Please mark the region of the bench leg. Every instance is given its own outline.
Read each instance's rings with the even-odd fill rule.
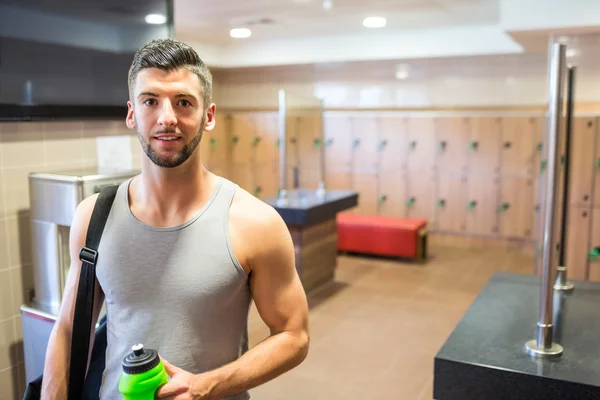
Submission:
[[[418,234],[417,249],[417,262],[424,263],[427,259],[428,253],[427,255],[428,243],[428,232],[426,228],[422,228],[424,229],[419,230]]]

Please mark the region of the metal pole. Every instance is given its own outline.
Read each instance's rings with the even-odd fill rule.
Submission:
[[[545,201],[546,209],[544,217],[543,246],[540,299],[536,339],[528,341],[525,346],[527,353],[532,356],[545,358],[552,357],[558,357],[562,355],[563,349],[559,344],[553,342],[552,308],[553,292],[553,284],[554,280],[552,276],[557,262],[556,247],[558,240],[556,229],[556,223],[555,200],[559,195],[557,183],[560,171],[557,167],[559,163],[559,138],[564,72],[564,66],[566,55],[566,46],[562,44],[553,44],[552,49],[552,56],[550,66],[549,116],[548,151],[546,197]]]
[[[320,198],[324,198],[326,191],[326,185],[325,180],[326,168],[325,164],[326,160],[325,153],[325,147],[326,145],[325,140],[325,136],[324,129],[325,131],[324,116],[324,108],[323,101],[321,98],[320,103],[320,118],[321,126],[320,143],[321,143],[320,150],[320,180],[317,191],[317,196]]]
[[[287,192],[287,152],[286,117],[287,119],[286,110],[286,95],[284,89],[279,89],[279,138],[280,172],[280,185],[277,203],[279,205],[287,205],[288,201]]]
[[[567,269],[565,257],[566,251],[566,235],[568,224],[569,187],[570,185],[570,160],[571,146],[572,124],[572,119],[574,103],[574,86],[576,67],[568,64],[567,95],[566,125],[565,140],[564,179],[563,190],[562,221],[558,264],[556,281],[554,285],[554,290],[572,291],[575,285],[567,280]]]

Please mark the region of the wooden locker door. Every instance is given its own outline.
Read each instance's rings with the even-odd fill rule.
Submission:
[[[583,280],[587,279],[588,261],[588,256],[590,248],[590,232],[592,217],[590,208],[576,207],[572,205],[569,210],[566,250],[567,276],[569,280]],[[540,241],[540,246],[544,243]]]
[[[429,117],[412,117],[407,120],[407,167],[409,174],[414,173],[423,173],[428,175],[435,171],[435,163],[436,147],[434,119]]]
[[[231,129],[230,142],[228,147],[231,149],[231,157],[232,165],[245,165],[249,163],[253,160],[252,144],[254,139],[256,136],[256,126],[254,116],[250,113],[242,113],[240,114],[232,114],[230,122],[231,124]]]
[[[594,179],[594,170],[596,139],[596,118],[583,118],[579,117],[573,119],[573,126],[571,139],[569,197],[570,204],[574,206],[588,207],[592,204],[592,200]]]
[[[591,281],[600,282],[600,253],[600,230],[600,208],[594,208],[592,211],[592,215],[591,238],[587,253],[589,261],[588,274],[588,279]],[[594,255],[590,254],[593,250]]]
[[[245,190],[251,193],[255,190],[255,186],[254,171],[253,164],[249,163],[244,164],[237,164],[233,165],[230,171],[231,178],[230,180],[238,185]]]
[[[529,178],[518,178],[511,177],[509,178],[503,177],[500,182],[501,188],[501,200],[497,207],[497,211],[499,215],[499,231],[502,236],[516,238],[532,238],[533,230],[534,213],[532,205],[533,201],[533,179]]]
[[[464,232],[466,229],[466,208],[468,189],[466,177],[462,177],[448,174],[439,174],[437,181],[436,214],[436,229],[447,232]]]
[[[350,118],[346,116],[331,115],[327,115],[324,120],[326,170],[326,174],[333,172],[345,172],[351,170],[352,150],[352,143],[353,139],[352,124]]]
[[[312,189],[317,189],[321,179],[320,174],[320,169],[313,167],[305,167],[301,166],[299,170],[299,182],[301,188]]]
[[[434,206],[436,202],[435,174],[431,172],[425,173],[417,173],[410,171],[407,174],[406,214],[409,218],[421,218],[425,219],[430,223],[431,227],[435,229],[435,221]]]
[[[352,119],[352,130],[353,134],[352,149],[352,168],[355,172],[371,174],[376,173],[377,169],[379,152],[378,124],[376,119],[372,117],[357,117]]]
[[[278,138],[279,140],[277,121],[271,113],[264,113],[262,112],[255,115],[256,127],[256,136],[259,140],[254,152],[255,161],[259,164],[270,164],[273,166],[277,165],[279,161],[279,155]]]
[[[267,163],[256,164],[254,178],[254,187],[251,193],[260,198],[263,198],[276,195],[278,190],[278,178],[276,169],[272,164],[267,162]]]
[[[378,182],[377,175],[373,173],[352,173],[352,182],[353,190],[359,193],[358,206],[355,211],[360,214],[365,215],[377,215],[377,186]]]
[[[492,176],[476,176],[471,174],[467,182],[468,188],[468,195],[464,206],[467,211],[467,230],[470,234],[483,235],[494,235],[498,234],[498,215],[497,211],[500,195],[500,178]]]
[[[468,119],[459,117],[455,118],[444,118],[435,119],[436,139],[436,145],[437,171],[441,173],[460,174],[466,172],[468,164],[468,146],[470,134],[469,133],[469,123]]]
[[[352,173],[349,171],[344,172],[340,172],[332,171],[328,170],[325,177],[327,189],[334,190],[353,190],[352,179]]]
[[[540,125],[540,119],[533,117],[511,117],[507,118],[502,118],[501,171],[502,175],[531,175],[535,172],[533,164],[537,149],[535,141],[537,137],[536,133]]]
[[[404,118],[393,116],[384,116],[379,119],[379,152],[378,156],[379,162],[379,172],[393,172],[395,173],[406,172],[407,165],[407,146],[406,121]]]
[[[321,113],[307,113],[299,117],[297,127],[299,140],[298,141],[299,163],[301,170],[308,169],[319,169],[321,162],[321,122]]]
[[[485,176],[500,172],[501,140],[502,140],[501,129],[501,120],[498,118],[487,118],[479,117],[470,119],[470,141],[468,145],[469,151],[469,165],[468,170],[470,175]]]
[[[390,217],[406,217],[406,173],[398,171],[392,171],[380,172],[378,175],[378,215]]]
[[[286,136],[287,140],[286,149],[286,163],[289,168],[299,167],[300,150],[299,152],[299,133],[298,129],[299,125],[299,117],[295,116],[286,117]]]

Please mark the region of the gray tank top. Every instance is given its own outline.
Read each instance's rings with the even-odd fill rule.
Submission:
[[[221,177],[220,182],[209,201],[195,217],[179,226],[163,228],[149,226],[135,218],[128,205],[128,189],[131,178],[119,186],[100,244],[97,277],[106,297],[107,333],[106,363],[100,394],[101,400],[114,400],[122,398],[118,390],[122,360],[136,343],[158,350],[160,355],[174,365],[192,373],[199,373],[219,367],[235,360],[248,350],[247,322],[251,298],[248,277],[233,252],[228,229],[228,212],[237,185]],[[228,398],[232,400],[248,400],[250,396],[248,391]]]

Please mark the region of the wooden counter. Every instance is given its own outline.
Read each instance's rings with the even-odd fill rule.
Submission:
[[[355,207],[358,203],[358,193],[353,191],[342,191],[336,190],[328,191],[321,199],[317,196],[315,190],[299,189],[288,192],[288,203],[284,205],[278,205],[276,196],[262,199],[275,208],[280,214],[287,225],[294,243],[296,258],[296,267],[305,290],[307,293],[334,280],[335,270],[337,263],[337,234],[336,215],[340,212]]]

